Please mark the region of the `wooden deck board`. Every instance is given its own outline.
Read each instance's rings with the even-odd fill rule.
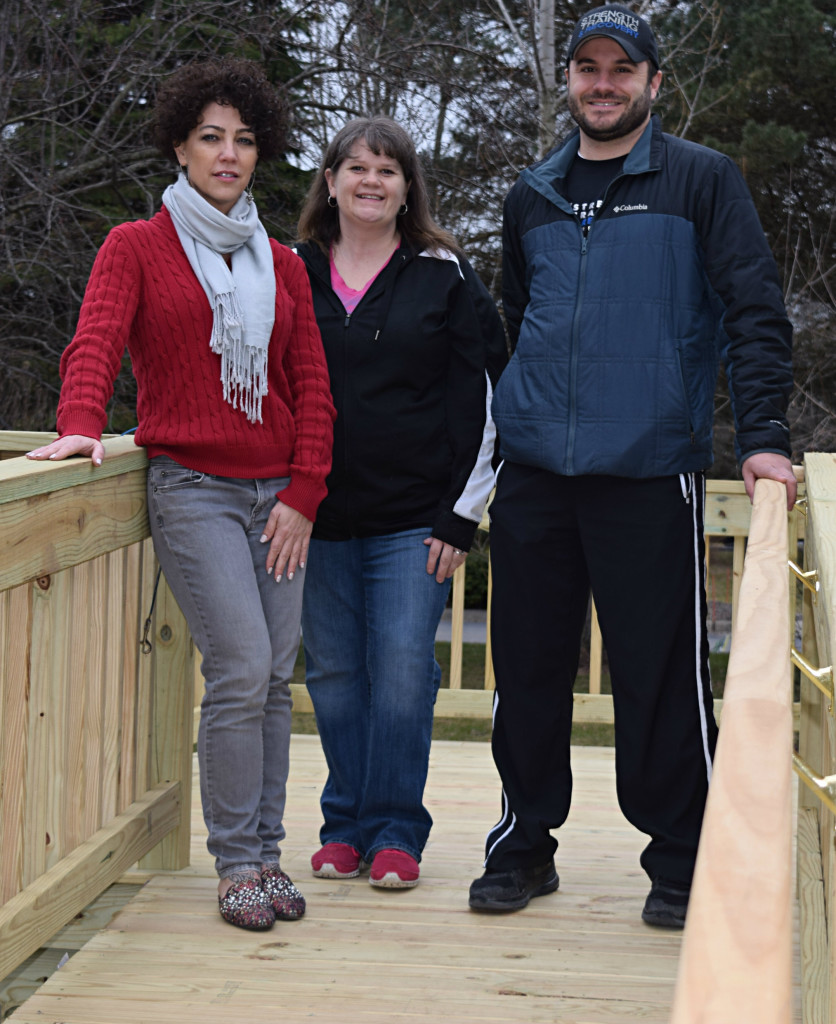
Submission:
[[[572,811],[561,833],[557,862],[562,884],[557,894],[534,900],[526,910],[512,915],[476,915],[467,909],[467,884],[479,872],[484,834],[499,814],[499,789],[487,744],[440,742],[434,744],[426,802],[436,820],[417,889],[392,892],[372,888],[364,878],[342,881],[310,878],[308,857],[317,846],[319,790],[325,773],[317,736],[293,736],[283,865],[306,894],[308,912],[300,922],[280,923],[268,933],[247,933],[224,924],[214,908],[215,881],[196,798],[193,815],[192,866],[179,873],[154,875],[120,913],[10,1018],[16,1024],[185,1024],[365,1021],[524,1024],[536,1022],[599,1024],[635,1019],[653,1024],[669,1020],[681,936],[646,927],[639,918],[648,883],[637,862],[644,840],[623,819],[616,805],[612,750],[601,748],[574,749],[575,790]],[[794,1020],[800,1020],[797,982]]]

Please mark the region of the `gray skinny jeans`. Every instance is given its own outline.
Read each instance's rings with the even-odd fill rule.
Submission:
[[[299,642],[304,572],[297,572],[292,582],[285,575],[279,583],[266,570],[267,545],[259,542],[278,492],[288,485],[288,478],[246,479],[216,477],[183,467],[165,455],[150,460],[147,481],[149,517],[155,552],[202,655],[205,686],[198,739],[201,794],[204,818],[209,835],[207,844],[220,878],[280,861],[279,841],[286,835],[283,825],[291,719],[291,699],[289,686]]]

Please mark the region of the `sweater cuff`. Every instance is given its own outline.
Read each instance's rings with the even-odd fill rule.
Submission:
[[[312,522],[314,522],[320,504],[326,495],[327,490],[323,479],[315,479],[291,474],[290,482],[286,488],[278,492],[276,496],[283,503],[299,512]]]
[[[102,417],[97,413],[68,412],[61,416],[58,425],[58,431],[59,437],[78,434],[100,440],[103,428]]]
[[[432,530],[432,536],[463,551],[469,551],[472,545],[478,523],[472,520],[463,518],[452,512],[447,511],[440,514],[436,520]]]

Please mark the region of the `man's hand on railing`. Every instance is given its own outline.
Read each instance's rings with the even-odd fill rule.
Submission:
[[[66,435],[48,444],[26,453],[26,457],[33,460],[61,460],[74,455],[89,455],[96,466],[101,465],[105,454],[104,446],[100,440],[83,435]]]
[[[760,452],[747,457],[742,465],[742,473],[747,495],[753,501],[755,481],[760,478],[772,479],[785,484],[787,492],[787,509],[791,511],[796,501],[797,489],[797,483],[790,459],[778,453]]]

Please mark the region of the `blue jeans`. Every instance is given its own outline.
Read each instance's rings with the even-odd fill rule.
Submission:
[[[149,517],[156,554],[203,658],[202,669],[205,681],[198,741],[202,806],[209,837],[207,844],[220,877],[279,861],[283,825],[291,717],[290,681],[298,648],[304,573],[297,573],[292,583],[285,575],[279,584],[266,570],[267,546],[259,541],[278,492],[287,486],[288,479],[240,479],[217,477],[184,468],[164,455],[150,460],[147,481]]]
[[[422,800],[427,775],[435,698],[442,674],[434,656],[434,637],[449,591],[449,581],[439,585],[426,571],[428,550],[423,541],[431,532],[424,528],[382,536],[342,541],[312,541],[308,561],[302,625],[308,686],[330,775],[320,796],[324,822],[320,832],[321,843],[340,842],[354,846],[368,863],[382,848],[400,849],[420,860],[433,821]]]

